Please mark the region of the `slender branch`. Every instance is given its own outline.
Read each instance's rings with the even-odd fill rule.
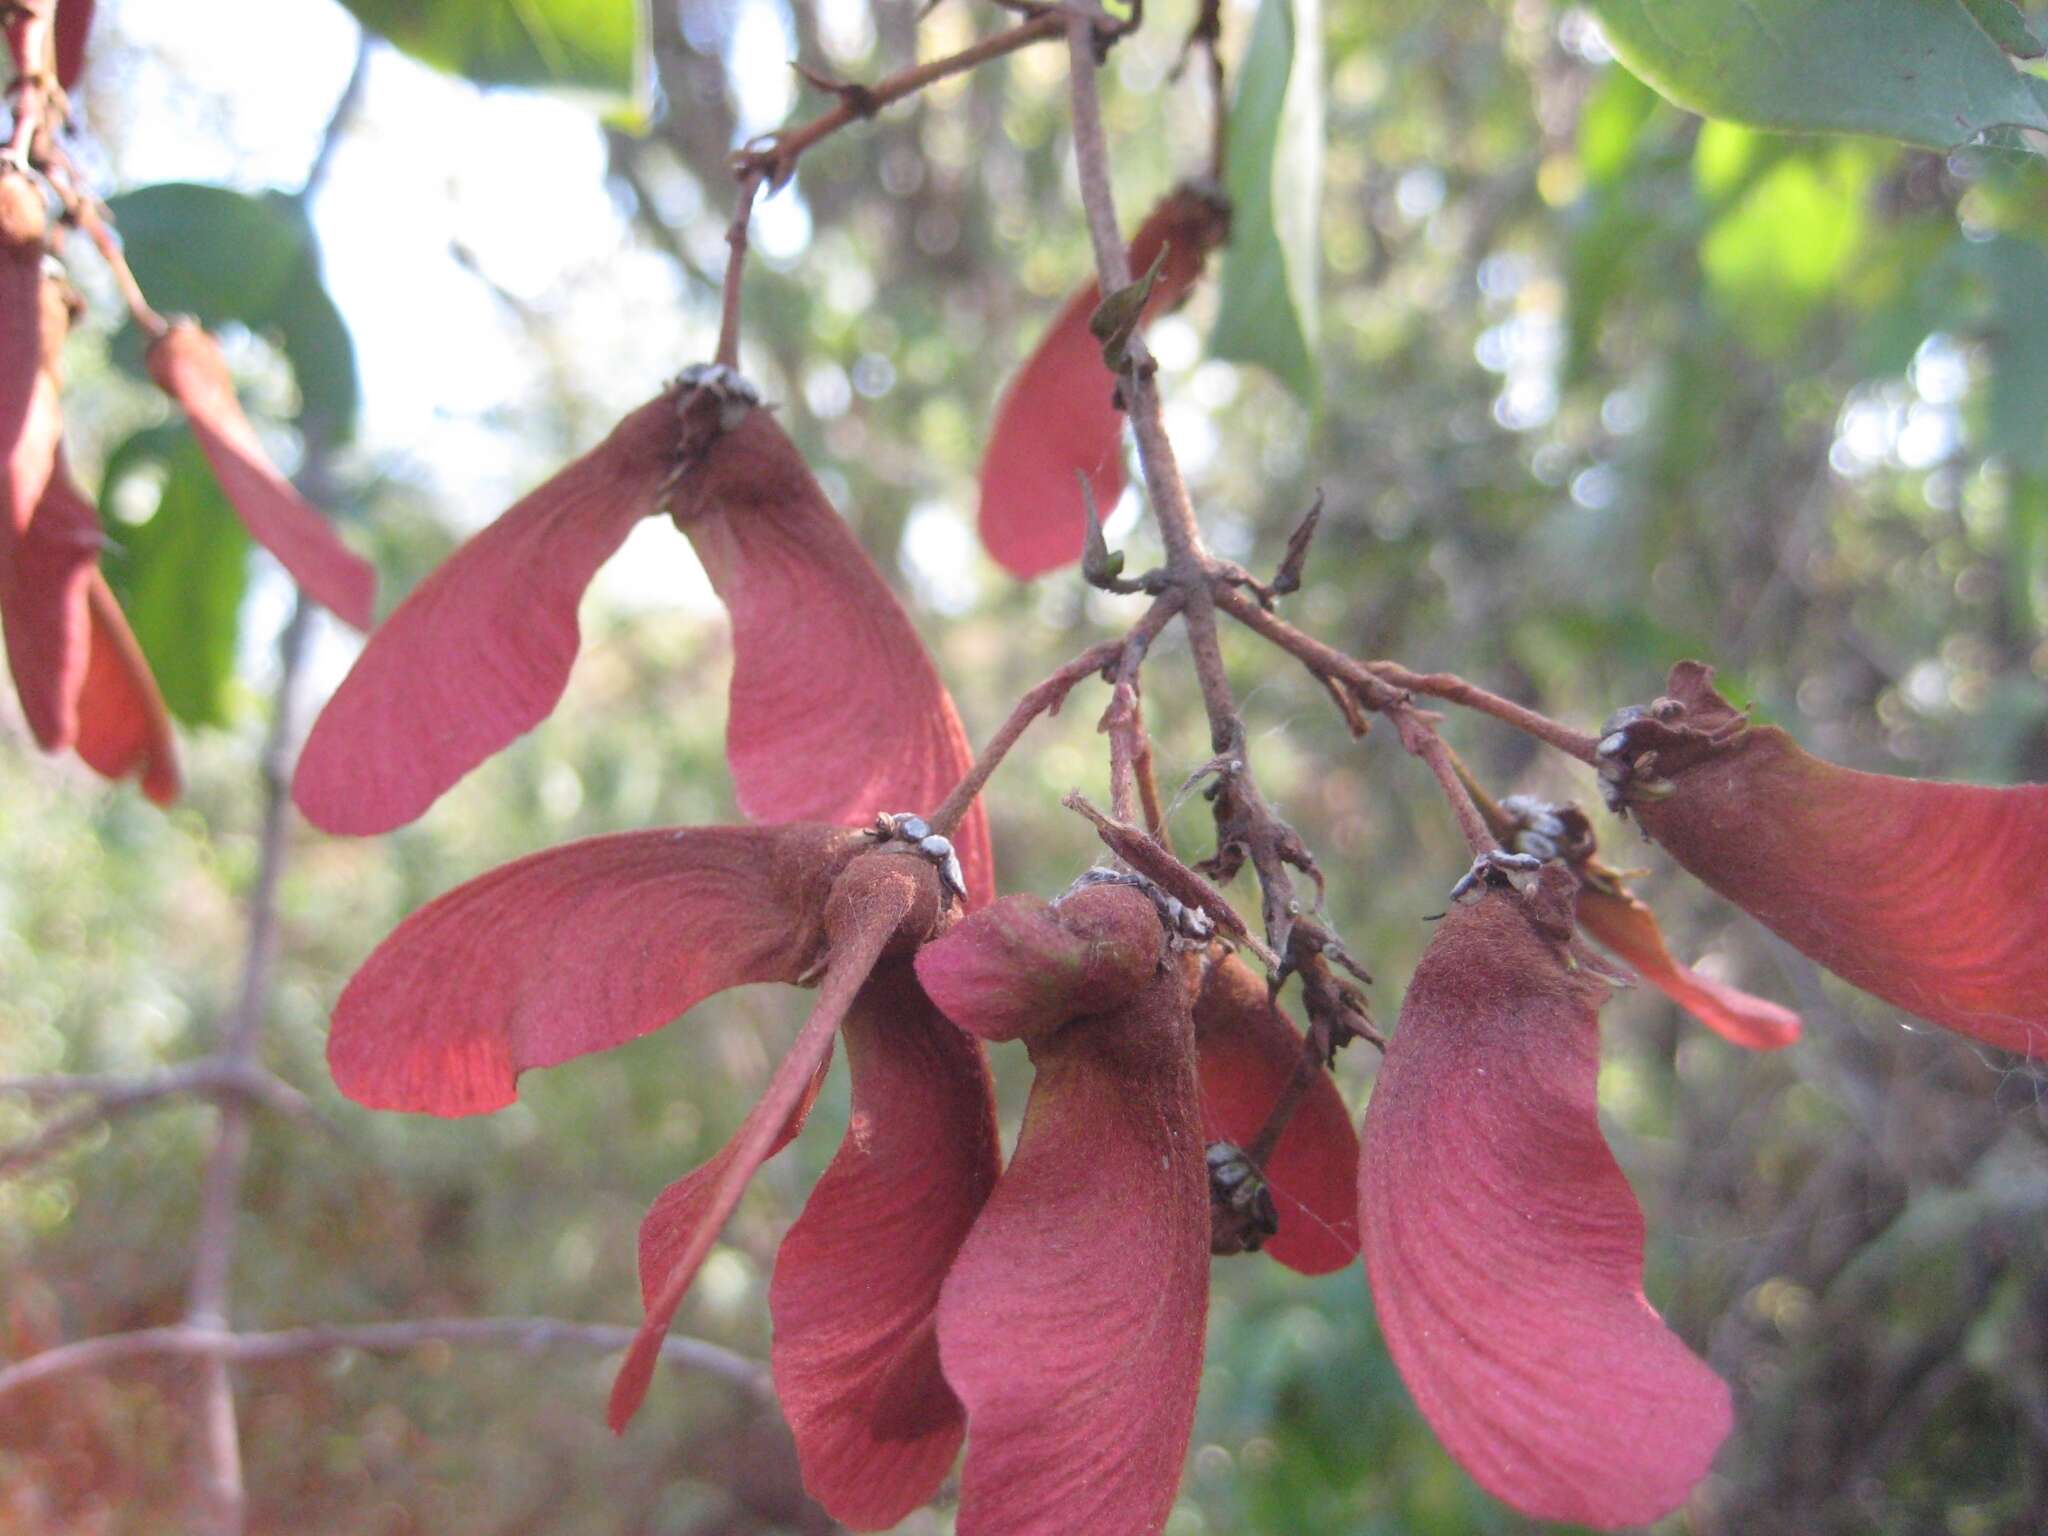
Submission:
[[[168,332],[168,322],[150,305],[128,263],[120,242],[103,215],[95,199],[74,186],[66,200],[66,217],[88,236],[108,267],[134,322],[146,334],[153,338],[159,338]]]
[[[1380,712],[1399,702],[1400,691],[1427,695],[1488,715],[1591,766],[1595,761],[1596,737],[1574,729],[1448,673],[1419,674],[1391,662],[1363,662],[1349,656],[1295,628],[1238,591],[1217,590],[1216,604],[1232,617],[1297,658],[1320,678],[1336,680],[1352,689],[1366,708]]]
[[[830,82],[804,71],[813,82],[836,93],[840,99],[837,107],[799,126],[775,132],[732,156],[738,187],[737,206],[725,238],[730,252],[721,287],[721,319],[716,361],[730,369],[738,366],[739,322],[749,224],[756,197],[764,185],[773,192],[793,175],[800,157],[818,142],[857,120],[873,117],[883,108],[949,76],[966,71],[1038,41],[1059,35],[1061,15],[1049,9],[1018,25],[949,56],[904,70],[871,87]]]
[[[1390,707],[1388,712],[1406,749],[1424,761],[1437,781],[1458,822],[1462,834],[1475,857],[1496,850],[1499,845],[1458,770],[1459,766],[1429,717],[1403,702]]]
[[[290,758],[296,729],[294,704],[309,637],[311,604],[300,595],[280,641],[280,672],[276,705],[262,760],[264,795],[257,876],[249,901],[250,919],[241,984],[235,1009],[227,1022],[219,1056],[232,1066],[250,1066],[255,1062],[280,942],[276,901],[288,848]],[[245,1102],[230,1099],[222,1104],[216,1138],[205,1169],[185,1317],[186,1326],[206,1331],[225,1330],[229,1320],[229,1283],[251,1127]],[[205,1490],[216,1529],[230,1536],[242,1529],[245,1504],[233,1384],[226,1360],[216,1355],[203,1360],[199,1396],[206,1464]]]
[[[1142,805],[1149,833],[1164,841],[1164,820],[1151,770],[1150,741],[1144,727],[1138,677],[1151,644],[1182,605],[1178,591],[1170,591],[1157,598],[1119,646],[1111,700],[1098,725],[1098,731],[1108,736],[1111,756],[1110,775],[1112,813],[1122,821],[1133,821]]]
[[[318,196],[331,172],[334,156],[362,104],[373,47],[372,35],[366,30],[360,36],[351,72],[329,116],[297,196],[300,202],[309,203]]]
[[[1138,337],[1126,348],[1132,363],[1118,384],[1131,421],[1153,511],[1166,549],[1168,578],[1181,593],[1183,621],[1210,731],[1212,750],[1223,764],[1224,790],[1216,800],[1220,844],[1239,843],[1249,853],[1261,887],[1267,954],[1290,955],[1300,905],[1289,867],[1315,870],[1299,837],[1273,811],[1255,782],[1246,747],[1247,735],[1230,687],[1214,616],[1218,590],[1228,590],[1236,572],[1212,560],[1204,548],[1188,490],[1166,431],[1154,364]],[[1069,21],[1068,36],[1077,173],[1102,293],[1112,293],[1130,285],[1130,265],[1117,225],[1097,79],[1093,32],[1089,21],[1077,17]],[[1217,873],[1224,878],[1237,867],[1220,846]]]
[[[1124,641],[1104,641],[1073,659],[1024,695],[982,751],[970,770],[926,820],[940,833],[950,834],[958,825],[974,799],[1022,735],[1039,716],[1057,713],[1074,686],[1092,674],[1097,674],[1117,660],[1123,649]]]
[[[1007,31],[998,33],[954,54],[903,70],[872,86],[831,85],[840,98],[838,106],[803,124],[774,133],[735,156],[743,173],[766,174],[772,186],[780,186],[792,174],[799,158],[823,139],[854,122],[862,120],[948,76],[965,72],[1036,42],[1059,36],[1064,21],[1060,12],[1048,7]]]
[[[31,1137],[0,1151],[0,1178],[19,1175],[50,1157],[71,1140],[102,1122],[179,1099],[204,1098],[220,1102],[240,1098],[295,1118],[318,1118],[308,1098],[272,1074],[254,1065],[211,1057],[140,1077],[88,1076],[57,1076],[0,1081],[0,1094],[17,1093],[40,1105],[83,1097],[87,1102],[50,1121]]]
[[[528,1351],[565,1345],[607,1352],[622,1351],[632,1343],[636,1331],[630,1327],[580,1323],[544,1317],[430,1319],[361,1325],[322,1325],[269,1332],[238,1333],[186,1324],[100,1336],[41,1352],[0,1370],[0,1397],[61,1376],[155,1356],[193,1357],[219,1366],[267,1364],[345,1348],[379,1355],[399,1353],[432,1343],[512,1347]],[[709,1342],[671,1335],[662,1342],[661,1359],[678,1366],[705,1371],[769,1399],[773,1386],[765,1366]]]
[[[721,287],[721,316],[716,361],[727,368],[737,369],[738,361],[740,313],[745,262],[752,209],[765,175],[760,170],[745,170],[739,174],[736,208],[725,237],[729,252]]]

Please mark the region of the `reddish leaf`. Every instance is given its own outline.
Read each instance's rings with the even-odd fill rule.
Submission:
[[[1606,891],[1588,883],[1580,888],[1576,914],[1581,930],[1620,958],[1651,984],[1700,1021],[1735,1044],[1757,1051],[1775,1050],[1796,1042],[1802,1033],[1799,1014],[1684,966],[1670,954],[1651,909],[1626,891]]]
[[[1667,689],[1676,713],[1631,724],[1623,756],[1673,787],[1666,799],[1632,794],[1630,806],[1646,832],[1690,872],[1830,971],[1902,1009],[2005,1050],[2048,1057],[2048,882],[2048,786],[1987,788],[1887,777],[1843,769],[1810,756],[1779,728],[1749,725],[1712,689],[1710,668],[1683,662],[1672,670]]]
[[[213,338],[194,322],[178,321],[151,344],[146,359],[152,379],[182,407],[224,493],[255,540],[276,556],[307,594],[361,631],[373,623],[376,582],[374,568],[343,545],[325,519],[302,499],[270,462],[241,407],[225,360]]]
[[[1568,958],[1572,878],[1553,864],[1528,896],[1497,889],[1447,913],[1415,973],[1365,1118],[1360,1184],[1363,1243],[1381,1332],[1417,1404],[1448,1449],[1485,1489],[1532,1517],[1610,1528],[1648,1523],[1679,1505],[1706,1471],[1731,1422],[1729,1391],[1663,1324],[1642,1294],[1644,1229],[1640,1210],[1599,1129],[1596,1104],[1597,1014],[1606,986]]]
[[[294,781],[294,799],[310,820],[330,832],[361,835],[385,832],[415,819],[458,779],[547,716],[563,692],[579,645],[578,604],[593,575],[641,518],[655,512],[676,444],[675,397],[666,392],[623,419],[604,442],[522,499],[445,561],[385,620],[323,712],[306,743]]]
[[[42,196],[25,174],[0,170],[0,450],[5,456],[4,476],[0,476],[0,564],[4,564],[14,542],[24,535],[51,475],[62,429],[54,353],[61,346],[69,317],[61,312],[62,288],[45,280],[42,269],[46,215]]]
[[[834,883],[824,917],[830,961],[816,1007],[761,1098],[721,1157],[726,1161],[702,1206],[702,1213],[668,1273],[645,1303],[646,1314],[614,1383],[606,1416],[613,1431],[622,1431],[643,1402],[661,1346],[675,1312],[753,1174],[774,1149],[826,1063],[837,1030],[880,957],[899,954],[933,928],[940,910],[937,876],[928,864],[913,857],[879,854],[853,860]]]
[[[960,1536],[1138,1536],[1159,1531],[1170,1511],[1185,1457],[1199,1381],[1208,1285],[1210,1221],[1188,999],[1179,969],[1167,966],[1152,974],[1113,1011],[1082,1017],[1030,1042],[1036,1077],[1014,1156],[956,1260],[940,1296],[938,1335],[944,1373],[967,1410],[969,1434],[958,1523]],[[1110,888],[1110,900],[1155,923],[1147,898],[1127,888]]]
[[[988,553],[1012,575],[1024,580],[1080,559],[1084,535],[1084,504],[1076,476],[1086,474],[1102,516],[1107,517],[1124,486],[1120,452],[1123,419],[1112,403],[1114,381],[1088,323],[1100,304],[1099,286],[1091,281],[1070,298],[1035,351],[1009,385],[1000,404],[980,469],[980,534]],[[1132,271],[1143,274],[1165,246],[1169,252],[1143,311],[1147,321],[1183,302],[1199,277],[1207,255],[1227,234],[1228,220],[1211,193],[1184,186],[1171,193],[1144,222],[1132,240],[1129,258]]]
[[[1194,1009],[1205,1141],[1226,1140],[1242,1148],[1254,1141],[1303,1057],[1303,1038],[1288,1018],[1269,1001],[1266,982],[1233,955],[1212,966]],[[1264,1170],[1280,1216],[1279,1230],[1261,1249],[1280,1262],[1307,1275],[1339,1270],[1358,1256],[1356,1177],[1359,1145],[1347,1109],[1328,1072],[1318,1071],[1308,1093],[1296,1107]]]
[[[993,1092],[980,1046],[940,1018],[905,964],[878,968],[843,1025],[852,1077],[852,1117],[842,1145],[780,1249],[769,1296],[775,1323],[773,1364],[778,1396],[796,1439],[807,1490],[838,1520],[858,1530],[886,1529],[929,1500],[952,1465],[964,1434],[965,1414],[940,1372],[934,1319],[942,1282],[998,1176],[999,1160]]]
[[[81,759],[103,776],[116,780],[139,773],[143,794],[159,805],[175,801],[182,785],[168,712],[146,661],[103,577],[95,570],[88,576],[87,599],[91,646],[78,696],[76,749]]]
[[[77,489],[59,451],[36,513],[10,550],[0,546],[0,615],[10,667],[31,731],[45,751],[69,748],[78,736],[78,699],[85,680],[93,642],[88,595],[103,540],[96,511]]]
[[[749,818],[864,824],[881,811],[930,810],[965,775],[973,757],[954,707],[907,615],[772,417],[758,408],[714,438],[681,480],[672,509],[732,616],[734,657],[726,747],[740,807]],[[993,877],[985,814],[978,800],[955,836],[974,907],[993,899]]]
[[[54,22],[54,38],[59,84],[67,90],[73,87],[83,71],[87,44],[94,14],[94,0],[58,0]]]
[[[345,988],[335,1008],[327,1056],[338,1088],[367,1107],[402,1109],[451,1116],[491,1111],[513,1101],[518,1073],[619,1045],[662,1026],[709,994],[750,981],[796,981],[816,957],[831,874],[857,840],[820,827],[664,829],[593,838],[527,857],[458,887],[413,914],[378,947]]]
[[[1160,962],[1163,929],[1149,900],[1132,901],[1130,887],[1100,886],[1083,890],[1054,908],[1035,896],[1014,894],[971,916],[919,951],[916,963],[918,977],[935,1004],[955,1025],[990,1042],[1026,1038],[1057,1028],[1075,1015],[1108,1009],[1145,981]]]

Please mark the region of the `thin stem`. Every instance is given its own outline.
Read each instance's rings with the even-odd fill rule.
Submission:
[[[1198,605],[1191,578],[1204,571],[1206,556],[1184,480],[1164,427],[1162,404],[1153,377],[1155,367],[1141,337],[1134,336],[1126,347],[1132,365],[1121,383],[1154,513],[1167,553],[1169,575],[1188,585],[1189,616]],[[1098,85],[1092,21],[1077,14],[1067,22],[1076,164],[1082,202],[1095,258],[1100,292],[1107,296],[1128,287],[1132,280],[1127,249],[1119,232]]]
[[[0,1093],[20,1093],[36,1104],[83,1097],[87,1102],[48,1122],[35,1135],[0,1151],[0,1178],[18,1176],[51,1157],[79,1135],[108,1120],[184,1098],[208,1098],[220,1101],[239,1097],[295,1117],[312,1117],[315,1113],[306,1097],[260,1067],[211,1057],[137,1078],[53,1076],[0,1082]]]
[[[949,56],[906,69],[870,87],[838,86],[839,105],[802,125],[773,134],[761,148],[742,151],[739,159],[746,169],[770,172],[776,185],[787,179],[801,155],[831,134],[945,78],[966,71],[1060,33],[1064,20],[1059,10],[1047,8],[1007,31],[998,33]]]
[[[288,850],[290,753],[296,734],[294,706],[309,635],[311,604],[300,595],[280,640],[280,673],[275,710],[262,761],[264,796],[257,874],[249,905],[250,921],[239,995],[225,1028],[219,1057],[230,1066],[253,1067],[268,1006],[279,946],[277,895]],[[251,1130],[247,1103],[233,1098],[222,1104],[216,1138],[205,1169],[185,1314],[186,1326],[209,1331],[225,1330],[229,1321],[229,1283]],[[229,1536],[242,1530],[245,1503],[233,1382],[226,1359],[211,1355],[202,1362],[199,1393],[202,1442],[205,1452],[204,1490],[215,1529]]]
[[[1475,857],[1496,850],[1499,845],[1459,773],[1454,757],[1430,721],[1404,702],[1387,710],[1406,749],[1423,760],[1435,777],[1459,825],[1461,833]]]
[[[260,1365],[343,1349],[379,1354],[399,1353],[432,1343],[512,1347],[527,1351],[563,1345],[613,1352],[628,1348],[635,1336],[634,1328],[574,1322],[545,1317],[429,1319],[358,1325],[323,1325],[267,1332],[240,1333],[185,1324],[100,1336],[46,1350],[0,1370],[0,1397],[66,1375],[147,1357],[183,1356],[223,1365]],[[665,1362],[718,1375],[766,1399],[773,1391],[765,1366],[705,1341],[671,1335],[662,1340],[660,1355]]]
[[[1149,832],[1156,838],[1163,837],[1164,828],[1155,783],[1151,782],[1151,749],[1144,725],[1138,677],[1151,644],[1182,605],[1178,592],[1172,590],[1155,600],[1120,645],[1111,699],[1097,727],[1109,738],[1112,813],[1121,821],[1135,820],[1142,802]]]
[[[102,216],[94,199],[79,192],[67,201],[67,215],[90,239],[107,265],[136,326],[152,338],[159,338],[168,332],[168,322],[149,303],[131,269],[119,240]]]
[[[365,30],[360,37],[351,72],[330,114],[297,196],[301,204],[313,201],[324,187],[331,170],[335,154],[346,135],[347,128],[360,110],[367,83],[368,70],[373,50],[372,35]]]
[[[1319,677],[1336,680],[1353,689],[1367,709],[1385,711],[1398,702],[1401,691],[1427,695],[1491,716],[1588,765],[1594,764],[1597,739],[1447,673],[1418,674],[1391,662],[1363,662],[1347,655],[1293,627],[1241,592],[1223,589],[1216,592],[1216,604],[1230,616],[1294,656]]]
[[[1275,814],[1255,782],[1246,748],[1246,731],[1234,703],[1214,618],[1218,587],[1227,589],[1234,572],[1211,559],[1203,545],[1191,499],[1166,430],[1154,363],[1138,337],[1127,348],[1132,362],[1120,382],[1154,514],[1167,555],[1167,575],[1182,597],[1182,617],[1215,751],[1230,792],[1216,797],[1219,837],[1247,849],[1260,883],[1266,943],[1262,955],[1291,956],[1300,906],[1289,867],[1315,868],[1298,836]],[[1067,24],[1077,176],[1096,261],[1100,291],[1108,295],[1129,285],[1128,256],[1117,226],[1091,24],[1078,16]]]
[[[722,283],[721,316],[716,362],[728,368],[737,369],[741,302],[751,212],[764,177],[760,170],[747,170],[739,175],[736,208],[725,238],[730,251]]]
[[[1029,726],[1042,715],[1056,714],[1075,685],[1092,674],[1100,673],[1121,655],[1126,642],[1113,640],[1100,643],[1073,659],[1025,694],[989,741],[965,777],[949,793],[944,801],[926,819],[937,832],[950,835],[965,815],[969,806]]]
[[[716,361],[729,368],[737,368],[740,305],[751,212],[761,187],[778,188],[793,175],[800,156],[831,134],[937,82],[1058,34],[1062,24],[1060,14],[1049,9],[1016,26],[951,55],[903,70],[873,86],[830,85],[841,99],[836,107],[801,125],[771,135],[757,147],[745,148],[733,157],[738,187],[737,209],[725,237],[731,251],[722,283],[721,319]]]

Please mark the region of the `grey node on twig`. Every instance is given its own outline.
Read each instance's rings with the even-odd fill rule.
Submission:
[[[1053,905],[1057,905],[1082,890],[1106,884],[1122,885],[1141,891],[1151,899],[1168,934],[1171,945],[1177,950],[1203,949],[1217,935],[1214,920],[1201,908],[1182,902],[1145,876],[1132,872],[1096,867],[1082,873]]]
[[[763,398],[759,389],[734,368],[720,363],[690,365],[683,369],[669,387],[679,392],[678,411],[685,409],[698,395],[709,394],[720,403],[720,429],[730,430],[743,421],[748,413],[761,406]]]
[[[934,832],[927,821],[916,813],[879,813],[870,834],[879,843],[900,843],[923,857],[939,870],[943,895],[949,902],[956,897],[964,900],[967,894],[963,870],[950,839]]]
[[[1477,856],[1468,872],[1455,883],[1450,893],[1452,903],[1463,903],[1468,895],[1483,893],[1483,888],[1515,888],[1512,876],[1518,873],[1527,874],[1539,870],[1545,861],[1536,855],[1491,849]]]
[[[1625,817],[1632,800],[1661,800],[1669,797],[1676,787],[1653,773],[1658,754],[1655,749],[1643,750],[1637,743],[1638,727],[1646,722],[1664,722],[1683,710],[1675,700],[1660,699],[1647,706],[1628,705],[1614,712],[1604,724],[1594,752],[1603,800],[1610,811]]]

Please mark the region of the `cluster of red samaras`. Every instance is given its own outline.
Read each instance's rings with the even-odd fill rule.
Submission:
[[[79,302],[57,263],[54,247],[63,232],[35,175],[19,165],[0,165],[0,453],[0,614],[11,673],[30,731],[45,751],[73,750],[99,773],[117,779],[136,774],[150,799],[168,803],[180,788],[175,743],[161,693],[98,564],[104,540],[95,506],[78,488],[62,447],[61,353]],[[214,339],[195,323],[176,319],[153,338],[146,353],[149,376],[182,410],[224,493],[255,539],[273,552],[308,593],[360,629],[371,625],[375,580],[371,566],[349,552],[269,462],[237,399],[228,368]],[[52,68],[57,84],[69,87],[80,68],[93,6],[83,0],[66,0],[46,40],[46,18],[22,12],[8,19],[8,40],[19,69]],[[39,66],[30,56],[47,48],[52,58]]]
[[[645,1324],[613,1391],[615,1426],[638,1408],[674,1312],[753,1173],[799,1132],[839,1039],[851,1061],[851,1117],[839,1151],[779,1250],[771,1286],[774,1376],[812,1494],[850,1527],[885,1528],[930,1498],[966,1443],[959,1527],[967,1535],[1158,1532],[1175,1498],[1199,1381],[1210,1255],[1209,1143],[1253,1138],[1297,1061],[1302,1038],[1243,963],[1173,924],[1141,883],[1086,878],[1059,900],[997,899],[980,805],[945,839],[919,819],[970,766],[955,709],[906,616],[752,389],[722,368],[695,369],[456,553],[376,633],[310,737],[294,790],[320,826],[361,834],[397,827],[554,707],[575,659],[579,595],[638,519],[666,511],[698,550],[733,618],[728,758],[749,827],[665,829],[597,838],[530,856],[443,895],[407,920],[363,965],[335,1007],[329,1058],[341,1089],[364,1104],[456,1116],[508,1104],[519,1073],[627,1042],[726,987],[771,980],[821,988],[811,1018],[732,1141],[657,1199],[641,1231]],[[1528,1514],[1610,1527],[1649,1521],[1680,1503],[1707,1468],[1731,1421],[1728,1389],[1667,1330],[1642,1294],[1643,1218],[1597,1124],[1597,1011],[1609,987],[1583,930],[1732,1039],[1768,1049],[1796,1037],[1796,1017],[1678,966],[1647,913],[1597,861],[1578,813],[1511,802],[1490,808],[1505,842],[1546,861],[1531,878],[1493,877],[1443,919],[1412,983],[1359,1138],[1327,1077],[1295,1114],[1266,1169],[1280,1224],[1266,1251],[1304,1273],[1334,1272],[1363,1250],[1385,1339],[1425,1415],[1478,1482]],[[1654,705],[1617,716],[1600,746],[1602,788],[1685,866],[1843,976],[1925,1017],[2015,1051],[2047,1040],[2048,958],[2036,872],[2048,850],[2048,789],[1970,789],[1853,774],[1806,757],[1778,730],[1746,725],[1688,664]],[[1037,1070],[1022,1130],[1004,1166],[982,1042],[1023,1040]],[[949,898],[947,855],[963,867],[964,903]]]

